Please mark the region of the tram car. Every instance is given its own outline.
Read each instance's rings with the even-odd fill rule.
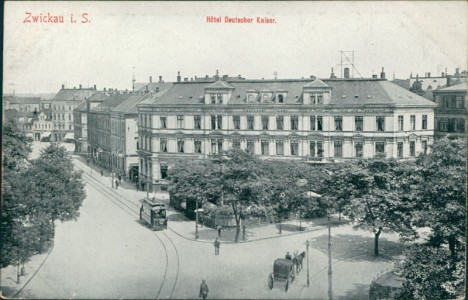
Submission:
[[[165,205],[153,198],[152,199],[145,198],[141,200],[140,217],[140,221],[145,224],[153,230],[160,230],[167,229],[167,222],[168,222],[167,218]]]

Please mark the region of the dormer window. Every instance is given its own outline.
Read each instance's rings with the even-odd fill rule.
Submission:
[[[249,103],[253,103],[255,100],[255,96],[253,94],[249,94],[247,98],[247,102]]]
[[[267,94],[263,94],[262,98],[262,102],[264,103],[269,102],[270,96]]]
[[[323,104],[323,93],[318,93],[317,96],[317,104]]]
[[[310,94],[310,103],[312,104],[316,104],[316,95],[314,94]]]
[[[283,103],[284,101],[284,96],[282,94],[278,94],[277,99],[278,99],[278,103]]]
[[[212,94],[210,95],[211,103],[212,104],[218,104],[222,103],[222,94]]]

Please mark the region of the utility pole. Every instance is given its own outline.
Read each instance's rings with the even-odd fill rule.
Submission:
[[[332,266],[331,247],[331,230],[330,215],[328,215],[328,296],[329,300],[333,300],[332,285]]]

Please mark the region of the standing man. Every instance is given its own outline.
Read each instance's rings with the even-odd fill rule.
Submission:
[[[219,255],[220,242],[217,237],[214,242],[215,251],[215,255]]]
[[[222,237],[221,236],[221,233],[222,227],[223,226],[219,225],[217,227],[218,234],[218,238]]]
[[[118,176],[119,183],[120,183],[122,179],[122,175],[120,173]]]
[[[136,182],[136,188],[138,192],[140,188],[140,186],[139,182]]]
[[[200,286],[200,288],[199,297],[203,297],[203,300],[205,300],[207,298],[209,290],[207,285],[205,281],[206,280],[202,280],[202,282]]]

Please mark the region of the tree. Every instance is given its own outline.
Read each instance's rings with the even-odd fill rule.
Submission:
[[[2,137],[2,150],[3,154],[2,158],[2,163],[4,170],[19,170],[19,168],[24,167],[25,160],[26,162],[31,151],[30,143],[27,139],[26,135],[16,127],[14,123],[8,121],[3,128]]]
[[[31,192],[35,196],[39,203],[38,204],[46,214],[50,215],[52,223],[56,220],[66,221],[76,219],[79,215],[79,209],[85,197],[84,185],[81,178],[83,172],[75,170],[72,161],[65,148],[52,145],[43,150],[39,158],[31,162],[31,168],[29,168],[28,175],[33,179],[35,184],[34,188]]]
[[[218,163],[223,164],[223,172],[221,176],[221,180],[225,197],[225,202],[231,205],[236,223],[236,231],[235,242],[238,242],[240,231],[240,221],[246,208],[251,205],[264,205],[268,200],[269,190],[268,192],[269,180],[261,167],[261,161],[256,157],[244,151],[234,149],[225,153],[218,159]]]
[[[339,165],[330,178],[330,185],[335,187],[326,192],[326,198],[332,201],[340,197],[344,198],[348,196],[348,200],[344,202],[343,210],[345,215],[355,222],[355,227],[367,230],[371,230],[374,234],[374,255],[379,257],[379,238],[384,230],[398,232],[400,235],[405,236],[414,234],[411,218],[411,207],[407,205],[402,205],[401,198],[401,194],[397,188],[398,184],[398,178],[395,172],[398,168],[398,161],[390,159],[370,159]]]
[[[19,138],[15,142],[16,136],[12,135],[12,140],[7,144],[7,151],[4,151],[4,156],[9,163],[5,169],[2,185],[3,200],[2,207],[2,230],[1,265],[6,266],[13,263],[25,262],[29,257],[37,252],[41,252],[45,242],[54,236],[54,220],[60,220],[65,221],[78,218],[79,208],[85,196],[83,183],[81,179],[81,173],[74,170],[71,160],[65,149],[51,145],[43,151],[38,159],[25,163],[28,146],[24,146],[22,136],[18,134]],[[10,146],[18,147],[19,151],[8,149]]]
[[[431,152],[427,155],[420,155],[416,162],[416,174],[415,178],[419,183],[415,190],[415,208],[413,212],[413,223],[418,227],[431,230],[423,242],[418,242],[406,252],[403,260],[396,264],[397,273],[406,279],[403,288],[402,298],[430,298],[443,299],[463,297],[465,274],[466,226],[466,141],[462,140],[443,138],[431,145]]]

